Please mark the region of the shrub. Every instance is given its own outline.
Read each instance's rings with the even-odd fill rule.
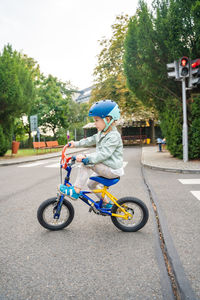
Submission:
[[[193,97],[192,102],[190,106],[190,114],[188,119],[189,127],[189,131],[188,129],[189,135],[188,133],[189,139],[189,158],[192,159],[199,159],[200,157],[200,95]]]
[[[178,100],[176,99],[167,99],[165,105],[166,103],[166,108],[164,112],[161,115],[161,128],[163,135],[166,139],[167,143],[167,147],[171,154],[176,157],[181,158],[183,157],[182,142],[182,123],[183,125],[182,118],[182,106]]]
[[[2,156],[6,153],[10,146],[11,142],[11,133],[8,127],[6,130],[1,126],[1,123],[0,125],[0,156]]]

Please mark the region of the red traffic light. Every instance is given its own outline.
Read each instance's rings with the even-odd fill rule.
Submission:
[[[182,57],[181,60],[181,66],[184,67],[187,65],[188,61],[188,57]]]
[[[199,66],[200,64],[200,59],[197,59],[191,64],[192,68],[195,68]]]

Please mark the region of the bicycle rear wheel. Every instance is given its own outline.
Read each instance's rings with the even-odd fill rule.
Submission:
[[[39,222],[44,228],[55,231],[60,230],[68,226],[72,221],[74,217],[74,209],[71,203],[65,199],[64,199],[61,210],[59,219],[55,219],[54,216],[56,209],[57,203],[57,199],[58,198],[55,197],[48,199],[41,204],[38,209],[37,214],[37,218]]]
[[[114,225],[121,230],[127,232],[135,232],[139,230],[144,227],[148,220],[149,214],[148,210],[146,206],[141,200],[134,197],[125,197],[118,200],[117,203],[124,208],[127,212],[131,214],[131,218],[130,216],[128,220],[118,217],[111,216],[111,219]],[[124,213],[118,206],[114,205],[113,206],[111,212],[120,215],[124,215]]]

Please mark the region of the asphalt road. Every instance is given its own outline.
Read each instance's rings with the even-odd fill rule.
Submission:
[[[159,239],[154,216],[146,186],[142,177],[140,161],[141,148],[125,148],[124,162],[126,160],[125,175],[121,179],[119,183],[110,189],[118,198],[125,196],[134,196],[143,200],[149,208],[150,216],[148,223],[143,229],[135,233],[127,233],[119,231],[112,223],[109,217],[104,217],[88,213],[88,206],[79,200],[72,202],[75,209],[75,217],[70,226],[60,232],[52,232],[41,227],[36,218],[37,209],[41,202],[56,195],[56,187],[60,183],[59,176],[58,159],[51,159],[40,162],[15,166],[0,167],[0,185],[1,189],[0,202],[0,236],[1,240],[0,249],[0,299],[18,299],[22,300],[29,299],[111,299],[115,300],[128,299],[173,299],[171,287],[167,274],[159,246]],[[173,180],[164,177],[162,172],[156,176],[158,172],[148,170],[146,174],[152,185],[156,185],[156,190],[159,198],[165,196],[164,202],[168,202],[169,214],[178,209],[172,201],[174,198],[167,194],[169,186]],[[176,220],[177,226],[174,231],[185,227]],[[76,168],[71,178],[72,184],[76,174]],[[176,194],[173,190],[177,188],[177,184],[173,183],[172,193]],[[195,271],[199,279],[199,274],[196,266]],[[188,211],[186,206],[185,212],[192,217]],[[192,231],[188,243],[192,240]],[[193,289],[198,289],[195,282]]]
[[[170,259],[172,261],[180,288],[183,292],[183,299],[200,299],[200,235],[200,202],[198,198],[200,191],[200,179],[198,174],[181,174],[157,171],[148,169],[145,169],[145,174],[154,199],[159,209],[159,214],[168,248]]]

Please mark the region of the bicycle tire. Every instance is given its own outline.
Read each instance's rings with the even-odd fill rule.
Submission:
[[[74,217],[74,209],[71,203],[65,199],[64,198],[61,210],[60,218],[57,220],[53,218],[54,213],[54,210],[57,204],[57,199],[58,198],[54,197],[46,200],[39,206],[37,213],[37,218],[41,226],[52,231],[61,230],[69,225],[72,221]],[[46,210],[49,209],[49,219],[51,219],[52,217],[52,223],[49,223],[51,222],[47,220],[46,214]],[[66,210],[66,219],[62,221],[61,219],[63,215],[63,210]]]
[[[114,225],[119,229],[126,232],[135,232],[139,230],[145,226],[148,220],[149,216],[148,208],[147,207],[144,202],[143,203],[140,199],[133,197],[124,197],[120,199],[116,202],[121,206],[124,206],[124,209],[132,214],[132,218],[130,220],[126,220],[122,218],[113,216],[111,216],[111,219]],[[111,213],[120,214],[124,214],[117,205],[113,205],[111,212]],[[136,216],[136,214],[141,214],[141,216]],[[140,218],[139,219],[136,223],[136,218]]]

